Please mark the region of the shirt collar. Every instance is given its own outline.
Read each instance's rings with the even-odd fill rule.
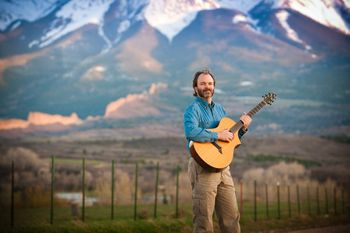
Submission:
[[[215,104],[212,100],[211,104],[210,104],[206,101],[200,97],[197,96],[196,99],[196,101],[203,105],[205,107],[213,108]]]

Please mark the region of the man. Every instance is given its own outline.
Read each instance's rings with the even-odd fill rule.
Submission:
[[[235,192],[234,184],[229,167],[219,171],[213,172],[201,167],[195,160],[191,158],[188,165],[188,171],[192,189],[193,215],[193,232],[196,233],[207,232],[205,233],[213,232],[213,224],[212,220],[214,209],[218,218],[220,228],[222,233],[229,233],[240,232],[239,218],[240,217]],[[212,99],[214,94],[215,82],[215,76],[208,70],[203,70],[195,73],[193,81],[193,87],[195,99],[187,108],[184,114],[184,123],[185,135],[189,145],[190,141],[207,142],[214,142],[218,140],[229,141],[233,139],[233,135],[228,129],[217,133],[209,131],[208,129],[217,127],[221,118],[227,114],[224,109],[219,103],[214,103]],[[239,138],[247,131],[248,127],[251,122],[251,118],[247,115],[242,115],[240,119],[243,123],[243,127],[238,131]]]

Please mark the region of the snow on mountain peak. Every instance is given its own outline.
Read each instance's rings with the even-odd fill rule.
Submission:
[[[42,38],[38,41],[34,41],[29,45],[31,46],[39,44],[39,47],[44,47],[50,44],[54,41],[74,30],[83,26],[87,24],[99,24],[103,22],[103,18],[105,13],[109,8],[109,7],[115,0],[97,0],[93,1],[79,0],[74,0],[76,1],[71,1],[64,5],[56,14],[56,20],[51,23],[51,27]]]
[[[245,23],[249,21],[248,20],[246,16],[241,14],[237,14],[237,15],[233,17],[232,22],[235,24],[241,23],[241,22]]]
[[[337,10],[337,6],[342,3],[343,3],[346,8],[350,5],[350,0],[342,1],[342,2],[331,0],[275,0],[274,3],[273,8],[288,8],[296,11],[308,17],[325,26],[329,27],[334,28],[350,36],[350,31],[349,27]]]
[[[299,38],[298,34],[291,28],[287,22],[289,15],[289,13],[285,10],[280,10],[276,15],[276,16],[279,20],[280,23],[285,30],[286,32],[287,37],[295,42],[300,44],[308,51],[310,51],[312,49],[310,45],[307,44]],[[311,55],[314,59],[316,55],[315,54],[311,54]]]
[[[60,1],[54,0],[48,0],[44,1],[38,0],[27,1],[17,0],[11,1],[0,1],[0,30],[3,31],[7,29],[12,24],[13,24],[11,28],[12,30],[21,25],[18,23],[14,23],[18,20],[24,20],[32,22],[42,17],[47,15],[53,11],[60,3]]]
[[[169,41],[192,22],[196,18],[198,11],[222,8],[234,10],[242,13],[233,18],[233,23],[249,23],[254,24],[254,20],[250,18],[249,11],[259,4],[263,3],[272,9],[286,10],[290,9],[300,13],[316,21],[321,24],[338,30],[345,34],[350,35],[350,23],[346,21],[344,14],[350,14],[350,0],[141,0],[119,0],[117,17],[119,21],[116,31],[118,34],[116,39],[112,42],[105,36],[103,27],[105,14],[116,0],[50,0],[42,1],[36,0],[26,1],[15,0],[11,1],[0,1],[0,30],[12,30],[20,25],[21,21],[26,21],[33,22],[46,16],[55,11],[56,17],[45,31],[41,38],[38,38],[30,43],[28,47],[37,46],[41,48],[50,44],[65,35],[87,24],[95,24],[99,26],[98,32],[105,41],[108,47],[115,43],[120,39],[122,34],[135,22],[144,19],[153,27],[168,38]],[[286,16],[282,14],[281,19],[285,26],[288,24]]]
[[[215,1],[211,0],[196,0],[191,2],[184,0],[176,1],[178,0],[151,0],[149,4],[145,10],[145,18],[150,25],[156,28],[170,40],[184,28],[190,24],[195,18],[199,10],[208,9],[214,9],[219,7]]]
[[[350,0],[344,0],[343,2],[347,8],[350,8]]]
[[[177,35],[180,31],[190,24],[196,17],[198,11],[222,8],[233,9],[240,11],[245,14],[254,6],[262,0],[252,0],[248,1],[244,0],[196,0],[192,1],[180,0],[151,0],[149,4],[145,10],[145,18],[149,24],[158,30],[163,34],[171,41],[173,37]]]

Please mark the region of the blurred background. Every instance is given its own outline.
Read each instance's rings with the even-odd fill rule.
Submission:
[[[0,186],[2,207],[8,208],[11,188],[11,162],[14,161],[15,201],[17,207],[49,206],[50,179],[52,156],[56,157],[56,181],[57,201],[74,203],[74,196],[81,205],[81,158],[87,158],[86,187],[92,203],[106,203],[110,202],[111,161],[116,160],[117,192],[119,204],[133,204],[134,198],[135,161],[140,164],[141,186],[138,190],[141,203],[153,203],[156,163],[160,163],[161,173],[160,186],[164,202],[175,202],[175,181],[178,165],[180,174],[180,200],[190,204],[191,199],[186,170],[189,155],[185,143],[182,120],[184,110],[192,100],[192,77],[197,70],[208,68],[215,74],[217,81],[214,100],[222,104],[232,118],[238,120],[240,115],[256,106],[267,92],[277,93],[277,100],[256,115],[249,131],[244,137],[242,146],[238,149],[230,170],[238,183],[243,182],[252,187],[254,180],[263,185],[311,185],[315,197],[317,187],[326,187],[340,201],[342,191],[349,190],[350,84],[350,0],[182,0],[178,1],[166,0],[54,0],[32,1],[0,1]]]

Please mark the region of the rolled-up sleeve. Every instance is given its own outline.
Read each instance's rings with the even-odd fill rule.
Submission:
[[[184,129],[186,138],[191,141],[206,142],[213,142],[218,140],[218,135],[216,132],[212,132],[209,130],[201,127],[200,128],[198,118],[199,120],[198,114],[199,114],[194,107],[195,106],[192,106],[187,109],[186,110],[184,114]]]

